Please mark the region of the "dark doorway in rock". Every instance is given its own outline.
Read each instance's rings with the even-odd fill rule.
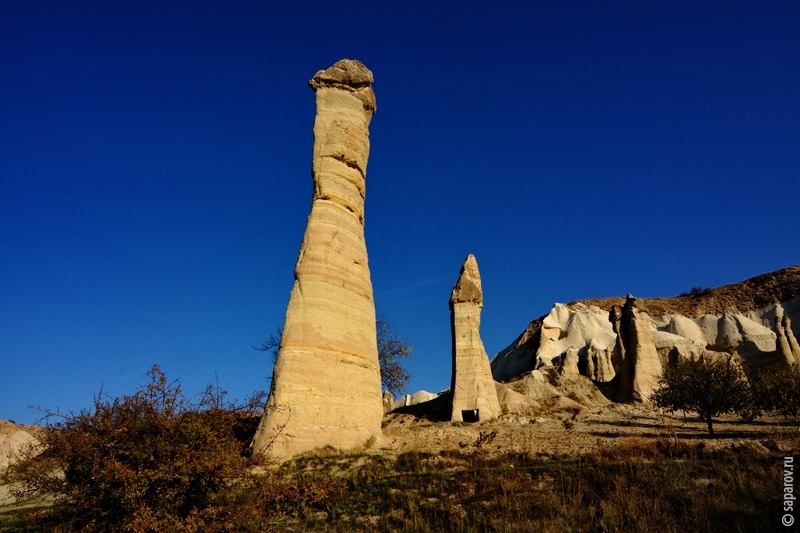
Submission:
[[[462,421],[472,423],[479,421],[479,412],[478,408],[473,410],[462,410]]]

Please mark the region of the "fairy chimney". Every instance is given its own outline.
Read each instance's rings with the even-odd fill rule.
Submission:
[[[624,305],[618,314],[614,309],[610,317],[618,335],[618,346],[621,352],[619,379],[618,400],[643,402],[647,400],[652,392],[656,389],[662,370],[661,363],[654,342],[650,320],[646,312],[640,310],[636,303],[636,298],[629,294]]]
[[[469,255],[462,266],[459,278],[452,291],[450,300],[453,368],[451,387],[452,395],[451,421],[461,421],[474,422],[493,419],[500,415],[501,411],[488,357],[481,340],[479,331],[481,310],[483,306],[483,299],[480,276],[476,260],[473,255]]]
[[[322,446],[344,449],[356,447],[381,436],[383,404],[376,338],[376,317],[364,233],[365,177],[370,144],[368,126],[376,107],[372,73],[360,61],[344,59],[316,74],[309,83],[316,96],[317,112],[313,128],[314,140],[312,164],[313,192],[311,209],[295,269],[295,280],[290,296],[266,409],[254,440],[254,450],[278,458],[284,458]]]

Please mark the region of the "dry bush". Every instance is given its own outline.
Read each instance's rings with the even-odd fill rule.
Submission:
[[[263,394],[257,395],[243,407],[228,402],[219,386],[209,386],[194,404],[185,397],[177,381],[171,381],[155,364],[147,374],[149,382],[134,394],[112,399],[101,392],[95,397],[93,409],[64,415],[46,411],[48,426],[41,451],[14,465],[8,472],[8,481],[20,483],[14,494],[20,498],[37,495],[56,497],[52,513],[73,529],[87,531],[188,531],[211,530],[211,524],[226,520],[229,514],[226,498],[233,493],[231,488],[255,484],[252,468],[264,462],[262,457],[247,458],[249,437],[254,430]]]
[[[654,440],[640,438],[618,439],[614,445],[580,457],[534,456],[523,453],[488,454],[476,446],[436,453],[413,451],[400,454],[396,459],[375,454],[312,453],[255,476],[251,470],[261,459],[246,457],[250,418],[225,404],[223,395],[211,387],[196,406],[187,401],[156,367],[150,372],[151,383],[137,394],[117,399],[98,397],[94,411],[65,416],[46,436],[47,452],[22,463],[15,471],[18,480],[29,482],[28,490],[53,490],[60,498],[52,513],[26,514],[15,529],[0,521],[0,531],[160,531],[247,532],[289,530],[299,531],[494,532],[765,531],[775,529],[780,519],[781,457],[758,454],[755,445],[718,448],[670,437]]]

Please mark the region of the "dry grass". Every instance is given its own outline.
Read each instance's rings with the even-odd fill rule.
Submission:
[[[800,450],[797,428],[780,427],[768,437],[721,440],[683,439],[671,424],[665,424],[659,436],[609,439],[583,454],[526,453],[497,450],[493,445],[466,447],[441,451],[405,451],[394,455],[366,450],[349,453],[327,450],[303,456],[266,473],[254,484],[232,484],[220,500],[227,506],[223,519],[198,524],[197,531],[270,531],[499,532],[596,532],[770,531],[779,529],[783,455]],[[0,532],[73,531],[54,508],[0,515]],[[480,432],[475,443],[491,441],[490,432]]]
[[[635,439],[579,457],[541,456],[514,454],[489,455],[481,451],[432,453],[407,451],[394,458],[373,454],[332,454],[309,455],[284,465],[279,471],[264,477],[264,485],[236,494],[237,514],[253,527],[235,531],[296,531],[491,532],[702,531],[770,531],[779,527],[782,455],[763,455],[754,444],[715,450],[666,438],[658,441]],[[0,531],[69,531],[68,527],[53,529],[55,517],[40,510],[37,514],[3,515]],[[215,524],[213,531],[230,531],[221,524]]]

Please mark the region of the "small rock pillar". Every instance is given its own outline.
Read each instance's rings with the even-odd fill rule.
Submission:
[[[475,257],[469,254],[462,267],[459,278],[452,291],[450,301],[451,319],[453,372],[451,385],[452,399],[451,421],[477,422],[496,418],[502,414],[491,370],[489,360],[481,340],[479,331],[481,310],[483,306],[483,299],[480,275]]]

